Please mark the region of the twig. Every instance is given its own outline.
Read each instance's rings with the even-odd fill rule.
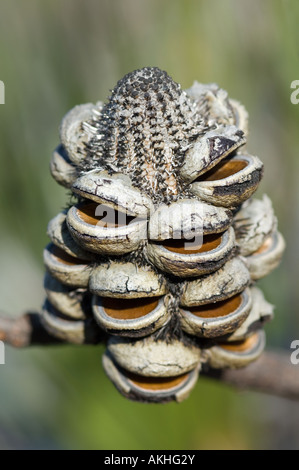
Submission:
[[[284,351],[267,351],[256,361],[243,369],[235,370],[209,370],[204,372],[205,376],[216,379],[242,390],[253,390],[273,395],[295,400],[299,400],[299,367],[292,364],[290,360],[290,355]]]
[[[241,390],[253,390],[265,393],[290,399],[299,400],[299,366],[297,367],[291,363],[289,354],[283,351],[277,352],[266,352],[255,362],[243,369],[235,370],[223,370],[207,369],[203,371],[202,375],[209,378],[215,379]],[[15,319],[0,316],[0,339],[11,346],[19,348],[37,345],[47,345],[62,344],[63,342],[56,339],[47,333],[42,324],[38,313],[27,313]]]
[[[61,344],[62,342],[49,334],[44,328],[40,320],[40,314],[29,312],[17,318],[12,318],[0,316],[0,340],[16,348],[20,348],[37,345],[42,345]]]

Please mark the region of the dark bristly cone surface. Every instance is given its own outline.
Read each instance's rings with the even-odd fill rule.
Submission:
[[[45,287],[47,296],[41,320],[50,334],[65,341],[78,344],[95,343],[105,338],[107,350],[103,358],[104,369],[118,390],[128,398],[145,402],[181,401],[187,397],[196,382],[203,363],[215,368],[243,367],[258,358],[266,345],[262,325],[273,316],[273,308],[253,282],[269,273],[278,265],[284,249],[283,237],[277,230],[277,223],[269,198],[259,201],[251,198],[262,178],[263,164],[258,158],[241,149],[247,138],[247,112],[241,104],[228,98],[227,93],[214,84],[205,85],[195,82],[191,88],[185,91],[164,72],[155,67],[147,67],[128,74],[118,82],[105,105],[101,102],[77,106],[64,117],[60,130],[61,142],[51,158],[51,173],[59,184],[71,189],[78,203],[58,215],[49,223],[48,232],[51,242],[43,253],[46,269]]]
[[[207,130],[207,126],[202,117],[196,111],[194,104],[180,86],[169,77],[167,73],[157,68],[148,67],[128,74],[119,81],[113,90],[108,102],[103,108],[100,117],[92,120],[89,128],[93,135],[87,145],[87,154],[82,165],[83,171],[96,168],[102,168],[112,172],[122,172],[129,175],[134,185],[150,196],[153,200],[158,202],[175,200],[184,194],[184,186],[180,180],[178,171],[183,162],[185,151],[196,138]]]

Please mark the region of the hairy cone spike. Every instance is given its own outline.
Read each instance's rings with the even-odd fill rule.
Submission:
[[[183,194],[183,187],[177,173],[183,162],[184,154],[191,141],[206,130],[201,117],[196,113],[194,105],[186,93],[181,90],[180,86],[169,77],[167,73],[155,67],[148,67],[128,74],[118,82],[112,93],[108,102],[103,108],[100,118],[96,118],[92,121],[92,125],[97,131],[88,143],[87,150],[88,155],[84,162],[84,171],[99,167],[112,172],[118,171],[129,174],[134,185],[142,189],[157,202],[175,200]]]

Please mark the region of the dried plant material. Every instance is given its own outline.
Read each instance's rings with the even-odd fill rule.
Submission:
[[[103,366],[108,376],[120,392],[129,399],[152,403],[184,400],[190,393],[202,368],[238,368],[246,366],[260,356],[265,346],[264,323],[273,317],[273,309],[253,282],[269,273],[279,264],[284,248],[283,238],[277,231],[277,223],[270,200],[266,196],[260,201],[251,198],[258,187],[263,174],[263,162],[243,149],[248,139],[248,114],[243,106],[215,84],[194,83],[186,92],[165,72],[153,66],[129,73],[118,82],[107,101],[76,106],[63,119],[60,130],[61,142],[52,156],[51,173],[55,180],[72,191],[76,202],[49,222],[48,233],[52,243],[43,251],[46,269],[45,286],[47,298],[40,321],[53,338],[77,344],[107,341],[107,350],[103,357]]]

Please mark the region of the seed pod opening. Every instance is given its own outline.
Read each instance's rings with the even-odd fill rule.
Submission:
[[[51,275],[59,281],[69,286],[82,287],[87,287],[88,285],[90,275],[92,271],[92,266],[87,264],[85,260],[81,260],[71,256],[61,249],[52,243],[51,243],[44,249],[44,264]]]
[[[123,396],[132,400],[148,403],[166,403],[172,401],[180,402],[187,398],[197,381],[198,375],[198,368],[195,369],[188,373],[173,377],[148,377],[128,371],[118,365],[107,351],[103,356],[103,366],[107,375],[115,386]]]
[[[213,368],[241,368],[246,366],[257,359],[262,353],[265,347],[265,334],[263,330],[259,330],[253,333],[244,340],[232,342],[221,342],[207,350],[208,361],[210,366]]]
[[[191,184],[190,189],[193,193],[202,199],[213,204],[229,208],[239,205],[252,196],[253,193],[255,192],[262,177],[263,169],[263,165],[258,157],[247,155],[236,155],[235,157],[222,161],[211,170],[198,178]]]
[[[89,289],[93,293],[103,297],[128,298],[139,298],[160,296],[166,294],[167,290],[167,285],[166,280],[163,275],[157,273],[154,269],[149,266],[139,267],[133,263],[115,262],[101,265],[95,268],[90,278]]]
[[[146,239],[147,227],[147,220],[132,217],[120,212],[116,211],[110,207],[91,202],[87,202],[71,207],[68,212],[67,217],[67,224],[72,237],[85,249],[94,252],[102,254],[121,255],[136,250],[142,241]]]
[[[241,293],[227,299],[217,302],[194,307],[180,309],[180,320],[182,329],[192,335],[208,338],[213,338],[223,336],[233,332],[245,321],[249,314],[252,304],[250,289],[246,289]]]
[[[195,277],[215,271],[223,265],[230,256],[234,248],[235,244],[234,230],[230,227],[226,232],[218,234],[208,235],[190,240],[176,240],[171,239],[160,242],[148,242],[146,249],[146,254],[148,258],[155,266],[163,271],[176,276],[185,277]]]
[[[120,336],[137,337],[145,336],[152,333],[166,324],[170,319],[170,313],[167,307],[167,301],[165,297],[152,297],[132,299],[122,299],[93,296],[93,311],[95,319],[101,328],[112,334],[116,334]]]
[[[182,178],[189,183],[197,179],[201,175],[210,170],[222,160],[241,146],[245,144],[246,140],[242,131],[234,126],[228,126],[226,127],[220,127],[215,130],[207,132],[204,136],[200,136],[197,140],[186,153],[184,163],[180,171]]]
[[[251,275],[252,279],[257,280],[262,278],[266,276],[272,272],[279,264],[281,260],[283,253],[285,249],[285,242],[283,236],[278,232],[276,231],[269,236],[268,236],[262,246],[254,253],[250,256],[246,257],[247,264]]]

